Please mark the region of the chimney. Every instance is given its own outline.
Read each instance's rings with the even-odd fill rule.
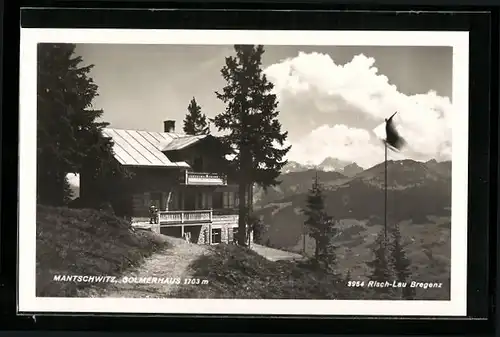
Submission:
[[[164,132],[168,133],[169,132],[175,132],[175,121],[173,120],[167,120],[163,122],[164,124]]]

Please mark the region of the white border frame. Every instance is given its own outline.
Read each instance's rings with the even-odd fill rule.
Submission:
[[[19,175],[19,196],[18,311],[31,313],[46,312],[112,313],[217,314],[315,315],[454,316],[466,316],[467,248],[468,115],[469,32],[337,31],[310,31],[162,30],[74,29],[21,29],[20,39],[20,100]],[[453,46],[453,104],[455,111],[453,133],[452,173],[451,280],[451,299],[447,301],[306,300],[144,299],[72,298],[40,298],[35,295],[36,271],[36,146],[37,120],[36,116],[37,74],[37,44],[42,42],[63,43],[144,44],[230,44],[376,46]]]

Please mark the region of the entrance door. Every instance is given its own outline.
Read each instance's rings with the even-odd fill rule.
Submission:
[[[217,244],[222,242],[222,230],[219,228],[215,228],[213,229],[212,230],[212,244]]]

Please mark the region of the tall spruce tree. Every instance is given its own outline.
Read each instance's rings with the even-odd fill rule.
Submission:
[[[66,44],[40,43],[38,47],[37,116],[37,198],[39,203],[53,205],[62,205],[70,198],[66,174],[71,173],[79,173],[86,167],[91,168],[90,172],[100,176],[111,173],[127,174],[112,159],[112,141],[102,136],[101,130],[108,124],[96,121],[102,116],[103,111],[92,109],[92,103],[97,94],[97,86],[89,75],[92,65],[82,66],[83,59],[79,56],[75,56],[75,44]]]
[[[389,253],[389,260],[396,278],[401,282],[408,281],[411,275],[411,264],[405,252],[401,236],[400,230],[398,225],[395,225],[390,232]],[[401,296],[405,299],[412,299],[414,296],[414,288],[408,287],[402,288]]]
[[[306,217],[305,224],[309,229],[309,234],[315,241],[315,250],[314,259],[322,268],[332,272],[335,270],[336,262],[336,258],[334,240],[337,231],[335,222],[332,217],[327,214],[324,201],[323,188],[320,182],[317,173],[314,179],[306,201],[306,206],[303,210],[303,213]]]
[[[190,135],[194,135],[209,134],[209,127],[207,119],[205,115],[201,111],[201,107],[197,103],[195,98],[193,97],[188,106],[188,112],[185,117],[184,122],[183,130],[186,134]]]
[[[326,271],[329,274],[335,275],[339,275],[337,268],[337,260],[335,240],[337,232],[337,228],[336,223],[333,219],[328,219],[325,224],[323,233],[321,233],[320,238],[320,250],[318,259],[318,263],[322,270]]]
[[[390,259],[388,246],[383,229],[377,236],[373,246],[373,251],[374,259],[367,262],[367,266],[372,269],[370,280],[381,282],[392,281],[393,270],[390,263]],[[376,289],[377,293],[386,294],[392,293],[388,287],[377,287]]]
[[[277,109],[278,103],[276,95],[272,93],[273,85],[267,78],[262,69],[262,57],[264,50],[263,45],[234,45],[235,56],[226,57],[224,66],[221,70],[221,75],[227,84],[220,92],[216,92],[216,97],[226,105],[225,111],[216,116],[213,120],[214,124],[219,131],[228,131],[226,135],[222,136],[221,141],[233,151],[230,161],[230,170],[238,183],[239,217],[238,243],[246,246],[247,238],[246,221],[249,217],[253,202],[251,192],[255,183],[266,189],[279,183],[277,179],[281,172],[281,168],[286,164],[284,157],[290,148],[283,145],[287,137],[287,132],[282,132],[280,123],[278,119],[279,113]]]

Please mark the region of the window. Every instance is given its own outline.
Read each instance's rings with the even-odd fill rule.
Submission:
[[[181,196],[179,191],[174,191],[176,190],[172,191],[171,190],[170,202],[169,206],[169,210],[179,210],[180,208],[180,204]],[[168,191],[166,194],[167,200],[168,198]]]
[[[206,193],[205,192],[206,200],[206,207],[207,209],[211,209],[213,208],[212,203],[212,193],[210,192]]]
[[[196,197],[196,209],[199,210],[204,209],[204,193],[202,192],[197,192]]]
[[[212,201],[213,199],[212,206],[215,209],[219,209],[223,208],[223,193],[221,192],[215,192],[214,191]]]
[[[212,244],[221,243],[222,231],[219,227],[218,229],[212,229]]]
[[[234,208],[235,206],[234,199],[234,192],[223,192],[223,208]]]
[[[232,192],[234,196],[234,203],[235,207],[239,207],[239,195],[233,192]],[[245,202],[248,203],[248,194],[246,194],[245,197]]]

